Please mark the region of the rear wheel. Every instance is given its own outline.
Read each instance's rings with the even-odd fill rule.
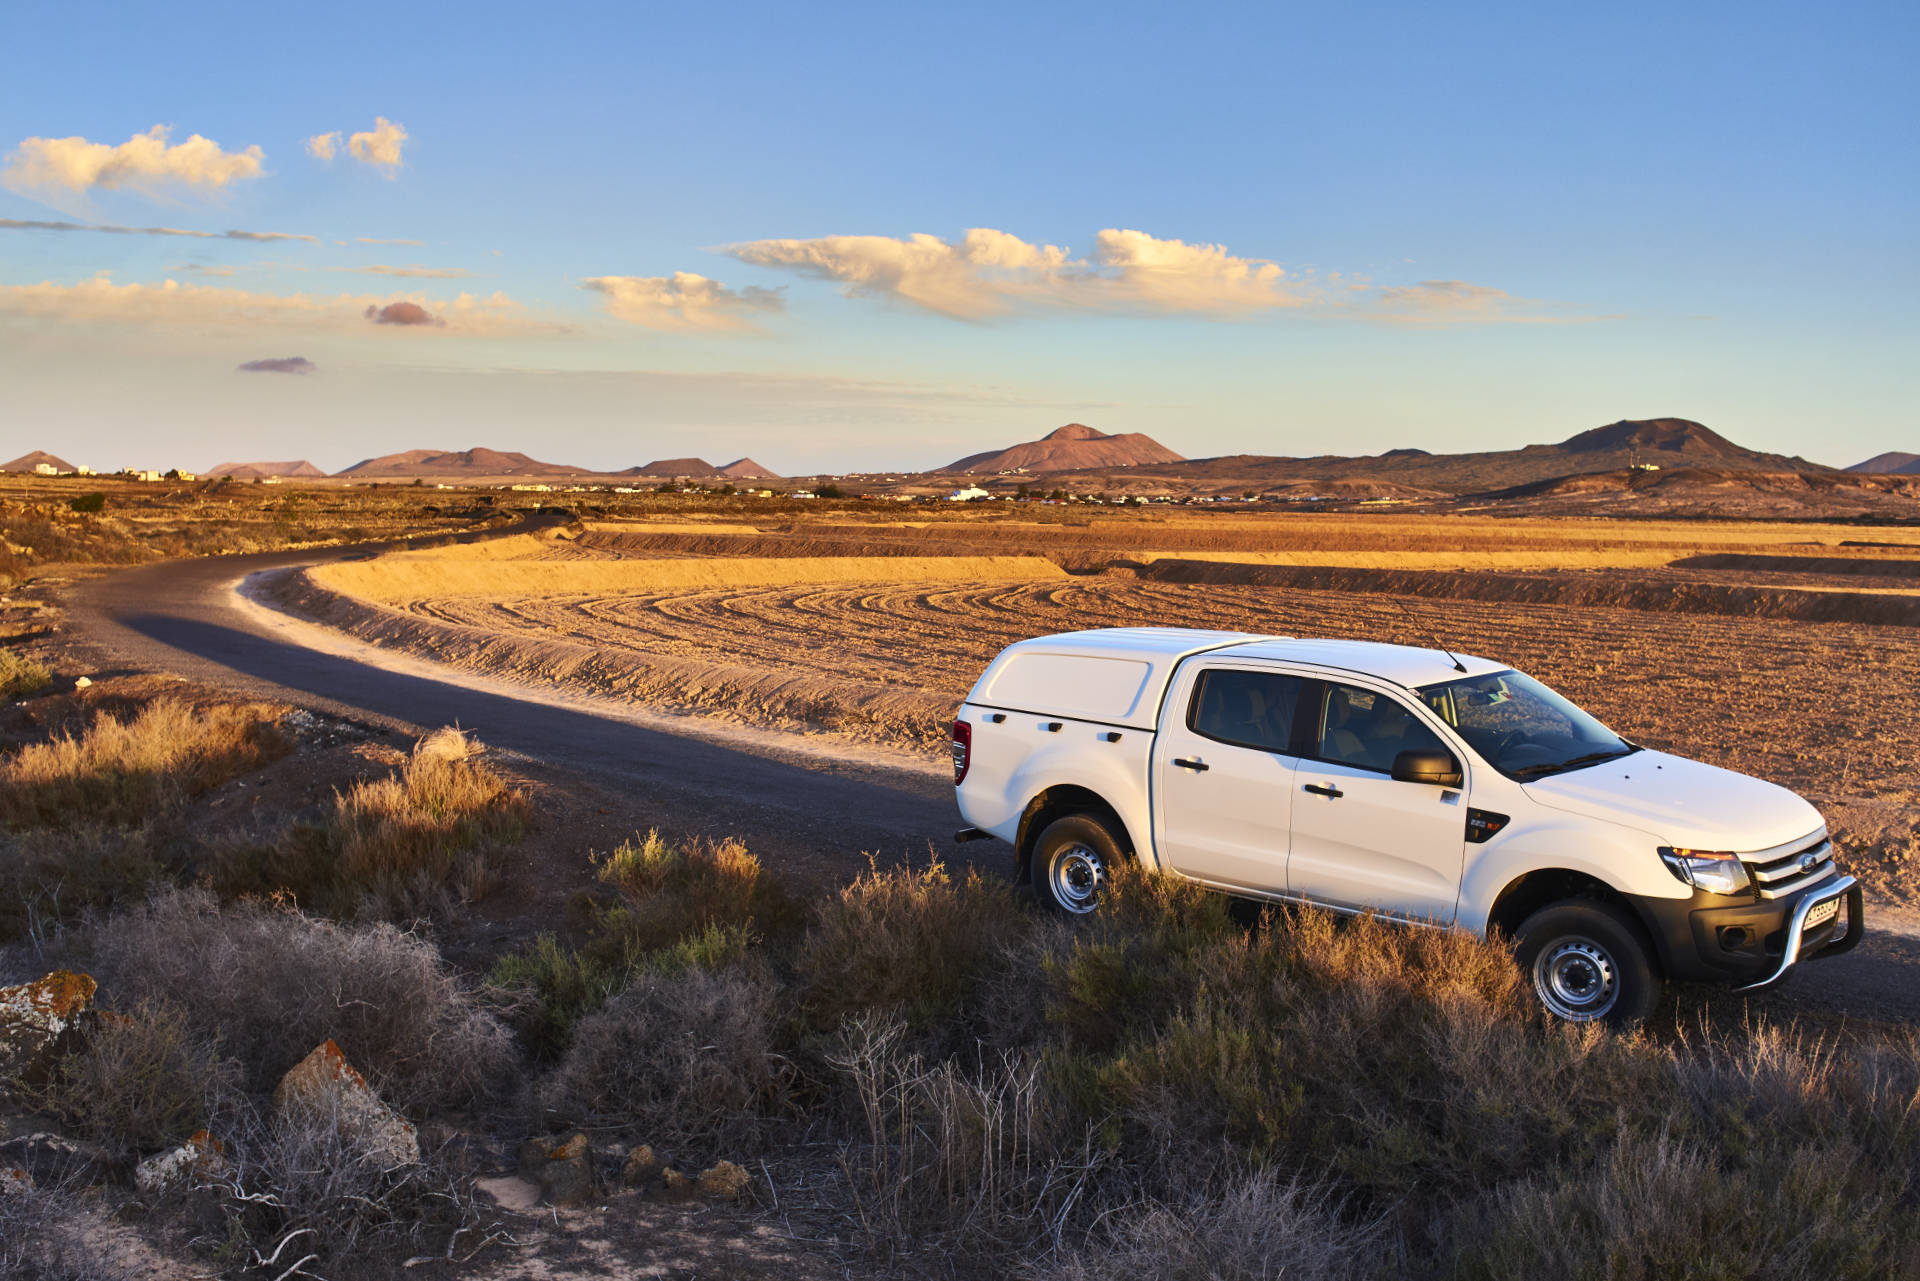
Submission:
[[[1552,904],[1534,913],[1519,927],[1514,954],[1544,1008],[1557,1017],[1572,1022],[1601,1021],[1622,1028],[1638,1025],[1652,1010],[1659,982],[1649,951],[1638,930],[1624,913],[1607,904],[1588,900],[1573,900]]]
[[[1110,874],[1124,856],[1119,840],[1100,819],[1084,813],[1053,820],[1041,833],[1034,848],[1031,863],[1031,882],[1038,898],[1045,907],[1068,915],[1086,915],[1095,910]]]

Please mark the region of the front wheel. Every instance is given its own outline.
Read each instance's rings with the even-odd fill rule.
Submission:
[[[1124,857],[1119,841],[1098,818],[1080,813],[1055,820],[1041,832],[1031,858],[1031,882],[1043,906],[1068,915],[1087,915],[1096,909],[1108,878]]]
[[[1584,899],[1551,904],[1527,918],[1516,935],[1515,957],[1543,1006],[1556,1017],[1572,1022],[1602,1021],[1621,1029],[1638,1025],[1651,1012],[1658,990],[1658,978],[1647,948],[1629,917],[1609,905]]]

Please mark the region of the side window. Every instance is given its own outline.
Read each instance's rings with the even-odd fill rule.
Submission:
[[[1351,686],[1326,684],[1317,739],[1320,759],[1385,772],[1390,771],[1398,753],[1408,750],[1447,750],[1441,740],[1407,708],[1383,693]]]
[[[1289,753],[1294,715],[1303,681],[1299,678],[1275,673],[1212,668],[1202,673],[1196,686],[1187,724],[1198,734],[1227,743],[1272,752]]]

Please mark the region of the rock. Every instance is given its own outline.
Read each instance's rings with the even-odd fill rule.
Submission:
[[[0,1144],[0,1168],[22,1170],[35,1186],[88,1187],[125,1176],[125,1166],[101,1145],[45,1130],[9,1134]]]
[[[57,1059],[77,1043],[81,1024],[90,1009],[97,984],[90,976],[62,970],[26,984],[0,988],[0,1091],[13,1084],[42,1084]]]
[[[225,1147],[204,1129],[193,1134],[180,1147],[155,1155],[140,1163],[134,1174],[135,1187],[145,1195],[160,1196],[191,1180],[217,1177],[226,1170]]]
[[[0,1198],[32,1192],[34,1186],[33,1179],[25,1169],[18,1167],[0,1167]]]
[[[535,1208],[541,1196],[540,1188],[534,1183],[522,1178],[511,1176],[475,1179],[473,1186],[493,1199],[502,1209],[516,1213],[527,1213]]]
[[[692,1197],[696,1190],[696,1180],[668,1166],[661,1173],[659,1187],[669,1199],[682,1200]]]
[[[734,1162],[722,1160],[702,1173],[697,1180],[696,1191],[701,1197],[713,1200],[742,1200],[749,1194],[753,1181],[746,1170]]]
[[[665,1167],[649,1144],[635,1147],[627,1158],[622,1171],[622,1184],[630,1188],[647,1187],[658,1178]]]
[[[413,1164],[421,1160],[417,1128],[383,1102],[331,1039],[323,1043],[284,1076],[274,1092],[275,1115],[283,1123],[331,1122],[342,1139],[367,1156],[389,1166]]]
[[[75,689],[85,689],[90,687],[93,683],[89,677],[82,675],[75,680]]]
[[[566,1139],[556,1142],[552,1139],[531,1138],[522,1145],[520,1156],[520,1175],[539,1187],[543,1199],[556,1206],[580,1204],[593,1198],[597,1190],[589,1141],[584,1132],[576,1132]]]

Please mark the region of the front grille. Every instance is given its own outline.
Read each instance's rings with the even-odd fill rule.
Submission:
[[[1784,847],[1743,856],[1743,859],[1760,899],[1776,899],[1786,897],[1817,884],[1835,874],[1831,841],[1823,831],[1817,838],[1796,848]]]

